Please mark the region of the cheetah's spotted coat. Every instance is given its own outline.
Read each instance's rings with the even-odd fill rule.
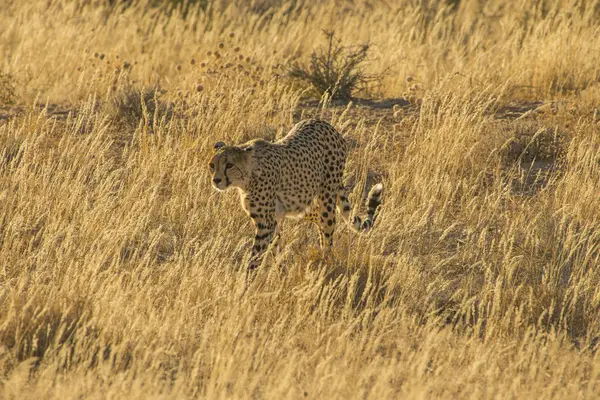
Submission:
[[[312,119],[299,122],[282,140],[272,143],[262,140],[254,140],[241,145],[227,146],[222,142],[215,143],[215,152],[209,164],[214,187],[220,191],[234,186],[240,190],[242,206],[255,223],[256,233],[248,269],[253,270],[258,266],[267,247],[279,234],[280,221],[285,217],[305,218],[317,224],[320,229],[320,244],[327,249],[332,245],[336,219],[336,206],[345,221],[349,221],[351,207],[344,190],[342,179],[347,153],[345,139],[327,122]],[[368,211],[365,219],[355,215],[352,226],[356,231],[367,231],[375,221],[375,212],[381,201],[382,185],[377,183],[370,191],[367,202]]]

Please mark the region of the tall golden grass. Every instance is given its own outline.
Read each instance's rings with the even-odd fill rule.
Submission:
[[[600,1],[485,2],[363,1],[288,2],[272,6],[214,1],[206,12],[194,7],[184,18],[178,10],[168,13],[141,1],[119,9],[97,1],[5,1],[0,16],[0,73],[5,90],[0,115],[0,376],[2,398],[373,398],[590,398],[600,396],[600,361],[597,354],[600,325],[600,34]],[[282,254],[268,257],[254,282],[246,287],[244,269],[253,230],[234,193],[220,194],[211,189],[206,165],[214,141],[240,142],[254,137],[279,138],[302,116],[319,115],[335,124],[354,145],[346,172],[357,211],[370,179],[384,180],[386,191],[376,228],[367,236],[338,228],[333,263],[321,260],[314,228],[303,223],[285,223]],[[325,44],[321,29],[333,29],[346,44],[372,43],[368,73],[386,72],[382,84],[359,96],[411,99],[393,108],[345,106],[304,107],[304,88],[284,74],[292,61],[307,59],[316,46]]]

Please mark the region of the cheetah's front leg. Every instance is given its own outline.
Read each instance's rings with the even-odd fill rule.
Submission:
[[[249,272],[254,271],[261,263],[265,252],[277,233],[277,222],[274,216],[274,210],[264,210],[263,208],[262,212],[251,211],[251,217],[253,220],[256,228],[254,241],[252,249],[252,252],[248,267]]]

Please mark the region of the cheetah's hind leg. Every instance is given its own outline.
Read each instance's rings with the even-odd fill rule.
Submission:
[[[321,246],[327,256],[333,245],[333,234],[335,230],[336,220],[336,214],[335,212],[337,195],[335,191],[326,191],[320,195],[317,201],[319,216],[319,221],[318,223],[321,234]]]
[[[323,255],[327,258],[329,249],[331,248],[333,237],[333,228],[335,227],[332,223],[331,229],[325,229],[329,228],[327,224],[327,218],[329,215],[326,205],[324,206],[320,198],[314,200],[314,202],[309,211],[304,217],[304,220],[311,222],[317,226],[319,234],[319,246]],[[325,200],[327,199],[323,196]]]
[[[322,248],[325,242],[325,238],[321,229],[321,215],[320,206],[316,200],[303,219],[316,225],[318,229],[319,233],[319,246]]]

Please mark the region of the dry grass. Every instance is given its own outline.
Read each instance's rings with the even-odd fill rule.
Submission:
[[[0,72],[10,80],[12,105],[0,105],[0,379],[2,398],[362,398],[591,398],[600,396],[600,363],[597,352],[600,323],[600,117],[600,66],[599,3],[570,1],[527,3],[460,1],[455,9],[423,2],[335,1],[286,3],[272,10],[259,1],[248,9],[215,1],[206,11],[188,10],[186,19],[151,9],[142,0],[119,12],[96,1],[36,1],[7,1],[0,16]],[[247,257],[252,230],[235,194],[217,194],[210,187],[206,165],[213,142],[281,137],[301,115],[318,114],[333,122],[355,144],[347,172],[356,205],[372,175],[384,180],[387,189],[376,229],[366,237],[338,228],[335,263],[322,263],[312,226],[286,222],[283,254],[269,258],[253,284],[244,289],[244,261]],[[387,70],[380,99],[349,107],[302,108],[304,94],[284,74],[291,62],[308,59],[327,27],[348,43],[372,43],[375,57],[366,74]],[[402,96],[409,101],[386,102],[381,99]]]

